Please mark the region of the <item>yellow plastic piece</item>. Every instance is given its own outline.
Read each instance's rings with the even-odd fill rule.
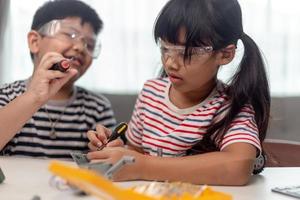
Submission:
[[[186,200],[232,200],[231,196],[223,193],[214,191],[209,187],[205,188],[203,192],[196,196],[193,194],[185,193],[180,196],[156,197],[146,195],[135,191],[134,188],[127,189],[121,188],[99,174],[91,170],[85,169],[69,166],[60,162],[56,161],[52,161],[50,164],[49,169],[53,174],[58,176],[64,179],[71,185],[73,185],[86,192],[87,193],[94,195],[100,199],[104,199],[127,200]]]

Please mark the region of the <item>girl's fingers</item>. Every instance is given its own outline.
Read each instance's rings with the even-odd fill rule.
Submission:
[[[110,147],[121,147],[119,146],[123,147],[124,146],[124,142],[120,139],[115,139],[117,140],[114,140],[110,142],[105,146]]]
[[[110,151],[101,150],[103,151],[98,151],[90,152],[87,154],[87,158],[90,160],[99,159],[103,160],[104,159],[108,159],[110,157],[108,152]]]
[[[91,131],[93,130],[87,132],[87,136],[90,141],[95,147],[99,147],[103,145],[103,142],[98,138],[97,133],[96,131]]]
[[[92,151],[97,151],[97,149],[98,147],[92,144],[94,143],[90,142],[88,144],[88,148]]]
[[[101,141],[106,142],[108,137],[110,136],[111,132],[110,130],[103,126],[99,124],[97,124],[96,127],[96,131],[98,134],[97,136],[101,137],[98,139],[101,139]]]

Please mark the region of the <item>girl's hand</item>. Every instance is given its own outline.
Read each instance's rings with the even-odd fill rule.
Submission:
[[[135,158],[135,162],[131,164],[127,164],[114,174],[113,179],[113,181],[118,181],[133,180],[142,179],[142,175],[146,159],[144,155],[133,150],[130,150],[123,147],[107,147],[100,151],[92,152],[88,153],[87,155],[88,159],[92,161],[93,162],[105,162],[109,163],[114,164],[118,161],[124,156],[131,156]]]
[[[29,93],[39,102],[44,103],[50,99],[54,95],[62,88],[64,84],[68,82],[71,78],[75,76],[78,72],[77,70],[71,68],[65,72],[61,72],[57,70],[49,70],[52,66],[54,64],[59,62],[65,58],[60,54],[53,52],[47,52],[42,58],[39,64],[35,69],[31,78],[27,91]]]
[[[123,141],[122,140],[118,138],[108,143],[107,142],[108,138],[112,133],[113,132],[109,129],[101,125],[96,125],[96,131],[90,130],[89,132],[88,130],[87,136],[90,141],[88,144],[89,149],[93,151],[96,151],[104,145],[105,145],[108,147],[123,147],[124,145]]]

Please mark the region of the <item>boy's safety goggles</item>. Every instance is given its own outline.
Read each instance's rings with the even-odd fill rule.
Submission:
[[[40,28],[38,30],[39,33],[44,36],[51,37],[58,39],[65,42],[71,43],[82,42],[83,46],[84,46],[85,50],[91,57],[96,58],[99,56],[101,49],[101,45],[99,40],[97,40],[97,35],[87,36],[81,33],[80,32],[77,27],[71,26],[73,25],[62,20],[53,20],[49,22],[45,24]]]

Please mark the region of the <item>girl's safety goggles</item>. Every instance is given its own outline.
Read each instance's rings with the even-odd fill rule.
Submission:
[[[167,44],[162,40],[160,38],[159,43],[159,45],[161,53],[163,59],[166,59],[170,57],[175,58],[182,58],[183,60],[186,51],[186,47],[181,45],[171,45]],[[209,53],[213,51],[213,47],[211,46],[205,46],[203,47],[190,47],[188,52],[192,59],[197,57],[197,58],[207,53]]]

